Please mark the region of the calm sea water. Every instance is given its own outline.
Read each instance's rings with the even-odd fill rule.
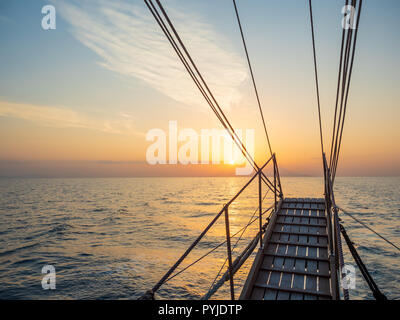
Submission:
[[[223,203],[236,193],[247,179],[242,178],[124,178],[120,179],[1,179],[0,185],[0,299],[134,299],[153,286],[222,207]],[[400,178],[338,178],[336,184],[337,203],[396,243],[400,245]],[[398,298],[400,294],[400,261],[398,252],[371,233],[353,222],[350,218],[343,216],[343,221],[361,256],[384,293],[390,298]],[[226,247],[222,246],[206,258],[161,287],[156,298],[198,299],[207,291],[226,257]],[[231,234],[235,233],[248,222],[257,206],[257,185],[253,185],[230,206]],[[319,178],[282,178],[285,197],[321,197],[323,181]],[[222,218],[181,266],[185,266],[207,252],[225,239],[223,219]],[[56,268],[56,290],[42,290],[42,267],[49,264]],[[372,299],[361,274],[356,272],[356,289],[349,291],[352,299]],[[253,256],[235,276],[236,293],[239,293],[252,262]],[[246,232],[238,243],[235,255],[248,243],[256,231],[255,222]],[[214,298],[229,298],[228,287],[224,285]],[[271,204],[272,198],[267,193],[264,208]],[[354,263],[346,250],[345,259],[347,263]]]

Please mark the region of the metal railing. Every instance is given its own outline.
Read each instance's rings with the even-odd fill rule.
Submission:
[[[212,220],[175,263],[164,275],[151,290],[147,291],[141,299],[154,299],[154,293],[166,282],[171,278],[177,276],[172,274],[202,239],[210,229],[224,213],[225,221],[225,225],[227,252],[228,267],[227,274],[225,281],[229,278],[231,299],[235,300],[234,285],[234,275],[244,262],[250,255],[258,243],[262,247],[264,229],[261,216],[271,209],[277,210],[278,201],[283,198],[282,188],[280,178],[279,171],[275,154],[273,154],[259,169],[239,191],[229,200]],[[232,251],[229,212],[229,207],[258,176],[258,219],[259,221],[258,232],[255,239],[248,245],[243,253],[233,262],[232,259]],[[262,203],[263,203],[262,190],[263,184],[274,193],[274,202],[273,206],[263,212]],[[273,166],[273,181],[268,178],[263,171],[271,162]]]
[[[325,194],[326,208],[328,215],[328,233],[330,245],[331,277],[331,286],[333,293],[333,297],[340,300],[339,287],[342,287],[343,297],[345,300],[349,300],[349,292],[346,286],[341,283],[345,278],[343,252],[341,237],[342,233],[349,250],[374,296],[378,300],[387,300],[386,296],[381,292],[362,261],[348,235],[347,234],[343,225],[341,225],[338,213],[340,209],[336,204],[333,188],[333,182],[331,173],[326,161],[325,153],[323,154],[325,189]],[[341,286],[337,280],[340,280]]]
[[[340,226],[338,214],[339,209],[336,205],[333,187],[332,177],[329,166],[327,164],[325,153],[323,154],[324,176],[324,191],[328,222],[327,227],[328,227],[329,247],[329,256],[331,268],[331,285],[333,297],[338,300],[340,299],[339,288],[339,280],[345,276],[342,272],[344,265],[343,252],[340,232]],[[343,295],[345,300],[349,300],[349,294],[347,289],[343,287]]]

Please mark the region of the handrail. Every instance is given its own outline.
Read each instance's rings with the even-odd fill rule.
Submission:
[[[225,219],[226,231],[226,235],[228,262],[229,277],[230,281],[230,286],[231,300],[235,300],[234,290],[233,275],[232,253],[231,244],[230,240],[231,240],[230,234],[229,217],[228,211],[228,207],[225,207]]]
[[[259,205],[258,203],[259,211],[259,229],[258,234],[260,245],[262,245],[262,214],[263,216],[262,207],[262,182],[264,182],[268,188],[274,192],[274,207],[276,212],[278,198],[282,200],[283,196],[281,184],[278,167],[275,154],[273,154],[264,164],[234,196],[228,201],[218,213],[204,229],[201,233],[186,250],[170,269],[162,277],[152,289],[146,292],[142,299],[154,299],[154,293],[168,280],[170,276],[202,239],[210,229],[217,221],[221,217],[222,213],[225,213],[225,226],[226,232],[227,254],[229,263],[228,268],[228,272],[230,281],[231,299],[234,300],[234,284],[233,279],[234,271],[234,267],[232,263],[232,250],[230,240],[231,239],[229,221],[229,207],[250,184],[257,176],[259,185],[258,189],[259,193]],[[273,184],[263,172],[263,170],[272,160],[273,166],[274,183]]]

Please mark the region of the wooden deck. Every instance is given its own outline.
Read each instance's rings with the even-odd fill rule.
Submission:
[[[330,265],[328,257],[328,237],[326,227],[327,223],[324,199],[298,198],[285,198],[278,210],[271,218],[263,240],[263,248],[259,250],[242,291],[240,299],[273,300],[311,300],[332,299],[330,272]]]

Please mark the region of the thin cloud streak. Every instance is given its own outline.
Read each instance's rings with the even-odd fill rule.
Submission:
[[[147,83],[153,88],[175,100],[190,106],[205,106],[203,99],[170,45],[143,2],[136,4],[124,3],[120,1],[73,1],[53,0],[61,15],[72,27],[72,34],[83,44],[95,52],[102,59],[98,62],[102,67],[129,77],[135,77]],[[180,33],[183,40],[194,57],[209,85],[223,108],[229,109],[231,105],[239,103],[241,96],[238,89],[248,79],[247,70],[241,57],[229,50],[229,43],[208,24],[195,14],[191,14],[172,7],[173,1],[169,1],[167,8]]]
[[[113,118],[107,117],[108,118],[90,117],[88,116],[70,109],[51,106],[40,106],[28,104],[15,103],[0,101],[0,117],[11,117],[31,121],[43,126],[58,128],[84,128],[113,134],[134,135],[144,135],[143,133],[137,132],[132,119],[125,114],[120,114]]]

